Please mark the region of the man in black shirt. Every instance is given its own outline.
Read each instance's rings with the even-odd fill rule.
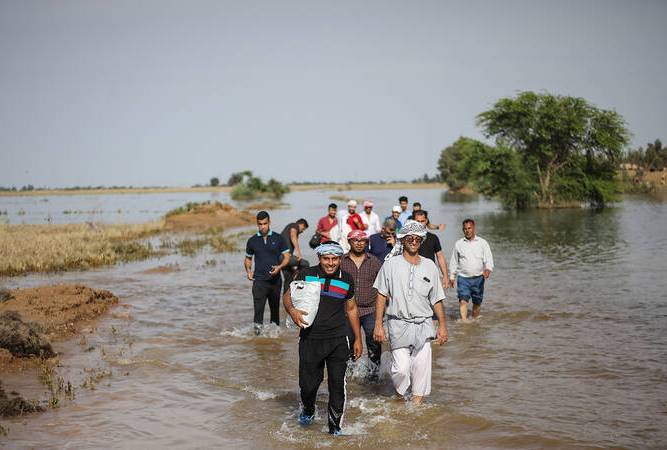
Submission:
[[[438,236],[430,232],[427,232],[426,236],[419,248],[419,255],[432,260],[439,268],[443,276],[442,283],[444,290],[450,287],[447,265]],[[414,211],[414,220],[418,222],[426,227],[428,222],[428,213],[424,210]]]
[[[290,282],[294,279],[294,275],[300,270],[309,266],[308,260],[303,260],[298,239],[301,234],[309,227],[308,223],[305,218],[301,218],[295,222],[287,224],[281,233],[289,248],[290,256],[288,266],[283,269],[283,278],[284,280],[283,293],[289,289]]]
[[[260,211],[256,216],[258,232],[247,240],[244,264],[248,279],[253,281],[252,291],[254,303],[254,315],[255,333],[259,334],[263,319],[264,311],[267,300],[269,304],[271,321],[279,326],[279,312],[281,283],[280,272],[282,268],[287,266],[289,259],[289,248],[281,235],[270,230],[270,217],[266,211]],[[253,255],[255,259],[255,270],[252,270]]]
[[[329,434],[340,435],[346,397],[345,386],[345,375],[350,354],[350,347],[347,332],[348,319],[355,337],[352,352],[355,360],[361,356],[362,346],[357,306],[354,300],[354,283],[351,275],[339,269],[343,250],[339,243],[327,241],[315,249],[319,259],[319,265],[304,269],[297,275],[296,279],[320,284],[320,299],[317,313],[314,319],[308,317],[309,328],[304,321],[304,311],[294,308],[289,289],[283,297],[284,307],[294,322],[301,328],[299,346],[299,383],[303,408],[298,421],[303,425],[311,425],[314,419],[315,403],[318,389],[323,379],[325,364],[327,369],[329,396],[328,411]]]

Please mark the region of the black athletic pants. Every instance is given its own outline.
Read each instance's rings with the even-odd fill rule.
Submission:
[[[253,280],[252,292],[254,303],[254,324],[262,324],[266,302],[268,300],[270,311],[270,321],[279,326],[280,295],[281,297],[281,280],[279,276],[272,280]]]
[[[315,411],[315,403],[318,389],[323,379],[325,364],[327,369],[329,398],[328,407],[328,418],[329,432],[333,433],[340,430],[342,421],[346,397],[345,384],[345,376],[350,350],[348,340],[346,336],[328,339],[301,339],[299,343],[299,384],[301,392],[301,398],[303,405],[303,414],[313,415]]]

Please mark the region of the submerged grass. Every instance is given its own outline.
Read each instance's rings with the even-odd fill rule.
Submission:
[[[30,272],[44,272],[77,269],[82,269],[147,258],[156,254],[150,243],[139,241],[163,231],[164,226],[163,222],[133,225],[96,225],[87,223],[62,225],[0,225],[0,275],[12,276]]]
[[[0,276],[14,276],[32,272],[49,272],[89,268],[145,259],[176,251],[184,255],[193,256],[207,246],[218,252],[238,251],[238,236],[224,237],[224,228],[244,226],[251,222],[248,213],[217,202],[199,203],[190,203],[171,211],[160,221],[142,224],[128,224],[106,225],[89,222],[77,224],[54,225],[36,225],[24,224],[18,225],[0,224]],[[181,238],[163,236],[154,246],[149,238],[160,234],[189,232],[197,234]]]

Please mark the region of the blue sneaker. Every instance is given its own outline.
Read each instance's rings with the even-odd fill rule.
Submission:
[[[329,433],[334,436],[342,436],[343,434],[342,430],[338,429],[339,430],[330,431]]]
[[[302,412],[299,416],[298,421],[300,425],[304,426],[308,426],[312,424],[314,420],[314,415],[308,415]]]

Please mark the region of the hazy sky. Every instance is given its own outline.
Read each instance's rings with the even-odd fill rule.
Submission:
[[[225,180],[233,172],[245,169],[284,181],[325,180],[334,181],[412,179],[426,172],[434,175],[440,150],[462,135],[481,137],[474,118],[498,99],[527,89],[583,97],[600,108],[615,109],[626,119],[636,147],[658,138],[667,139],[667,1],[327,1],[93,1],[52,1],[0,0],[0,186],[32,184],[38,186],[109,185],[188,185],[207,182],[213,175]]]

